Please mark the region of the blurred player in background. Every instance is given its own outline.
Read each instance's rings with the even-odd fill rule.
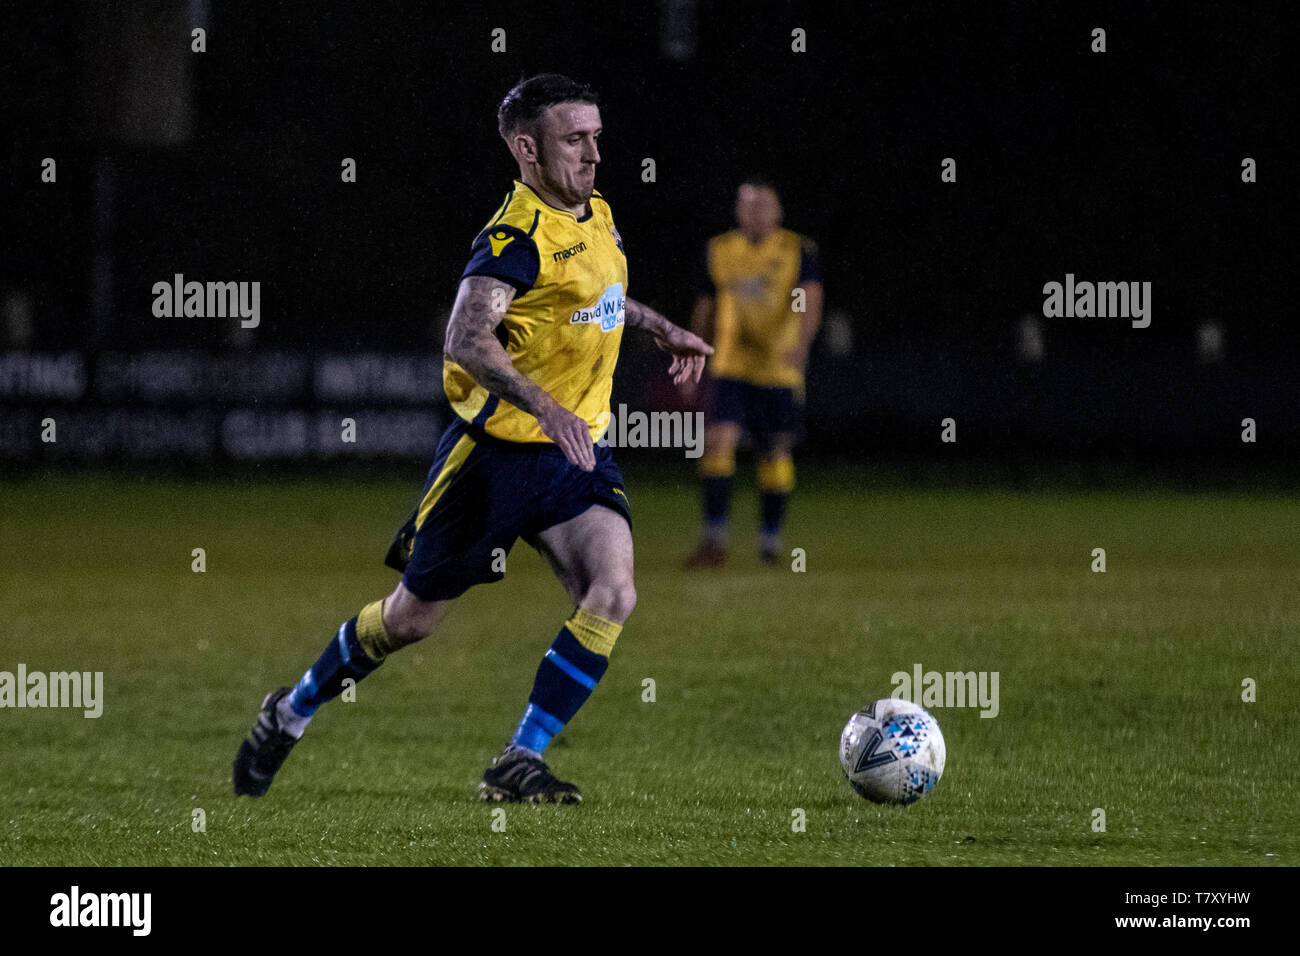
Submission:
[[[562,75],[544,74],[518,83],[499,105],[498,128],[519,168],[519,177],[473,244],[446,333],[443,386],[456,415],[440,439],[420,503],[391,546],[386,562],[404,574],[396,589],[343,624],[299,682],[269,694],[234,763],[234,792],[261,797],[318,708],[373,671],[394,652],[434,633],[458,597],[473,586],[504,577],[503,557],[520,537],[546,556],[574,602],[574,610],[541,660],[524,713],[505,750],[484,773],[479,796],[492,801],[580,803],[579,788],[554,776],[541,758],[548,743],[576,714],[605,672],[611,650],[636,602],[629,503],[611,449],[595,445],[609,421],[609,398],[624,325],[645,330],[673,357],[668,372],[678,386],[699,380],[710,346],[625,294],[628,270],[624,250],[608,204],[594,188],[602,120],[593,90]]]
[[[821,322],[823,296],[820,264],[815,244],[810,239],[781,227],[783,210],[775,187],[757,176],[739,185],[735,210],[738,228],[708,240],[705,276],[700,277],[703,293],[694,307],[692,329],[715,348],[710,377],[702,390],[706,427],[700,467],[703,489],[704,528],[697,550],[686,560],[686,568],[720,567],[726,563],[729,512],[736,451],[744,434],[750,436],[758,456],[758,481],[761,494],[760,558],[766,564],[776,564],[781,548],[781,533],[794,480],[793,449],[801,430],[805,369],[811,344]]]

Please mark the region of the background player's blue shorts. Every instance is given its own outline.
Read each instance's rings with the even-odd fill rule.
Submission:
[[[719,377],[709,380],[704,393],[704,411],[707,424],[735,423],[748,433],[759,450],[769,449],[774,436],[790,433],[797,441],[802,427],[802,408],[793,388],[762,386],[736,379]]]
[[[419,505],[393,541],[384,563],[403,572],[403,584],[416,596],[427,601],[452,599],[476,584],[498,581],[504,576],[494,551],[500,547],[507,554],[519,537],[536,547],[535,536],[541,531],[577,516],[594,504],[606,505],[632,522],[621,471],[608,447],[593,446],[597,466],[590,474],[569,463],[560,448],[550,443],[515,443],[494,438],[455,415],[452,422],[441,436]]]

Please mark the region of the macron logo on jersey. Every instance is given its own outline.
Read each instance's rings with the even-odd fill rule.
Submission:
[[[564,250],[557,251],[553,255],[553,262],[559,262],[577,255],[587,249],[585,242],[580,242]]]
[[[615,283],[606,288],[598,301],[593,307],[576,310],[571,315],[570,324],[599,323],[602,332],[607,332],[624,323],[625,300],[622,283]]]

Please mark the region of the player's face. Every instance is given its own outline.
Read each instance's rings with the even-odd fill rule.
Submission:
[[[599,108],[592,103],[572,102],[552,105],[543,115],[541,124],[541,140],[538,145],[539,171],[544,185],[568,204],[576,206],[587,203],[594,189],[596,167],[600,160],[597,141],[602,129]]]
[[[741,231],[748,237],[757,241],[769,235],[779,227],[782,217],[782,208],[776,192],[770,188],[747,185],[740,186],[738,191],[735,215]]]

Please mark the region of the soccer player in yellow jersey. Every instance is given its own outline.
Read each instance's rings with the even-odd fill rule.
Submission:
[[[711,346],[626,295],[628,272],[623,243],[606,201],[594,188],[602,120],[593,90],[561,75],[545,74],[523,81],[507,94],[498,111],[498,129],[519,167],[519,177],[473,244],[448,327],[444,351],[444,388],[456,416],[440,439],[421,499],[390,549],[386,562],[404,573],[394,592],[342,624],[322,655],[295,685],[269,694],[233,766],[235,793],[262,796],[319,706],[341,693],[345,681],[362,679],[395,651],[434,633],[457,597],[470,587],[503,578],[501,558],[520,537],[547,557],[576,605],[541,661],[527,706],[505,752],[485,771],[479,796],[496,801],[580,803],[578,787],[554,777],[542,759],[542,751],[585,702],[608,666],[608,657],[636,601],[628,498],[610,448],[596,445],[609,420],[609,398],[623,327],[644,328],[673,357],[668,371],[677,385],[698,381]]]
[[[687,560],[687,568],[720,567],[727,561],[727,528],[736,450],[744,435],[751,437],[758,455],[758,479],[761,495],[760,559],[771,565],[779,560],[781,531],[794,481],[793,450],[801,428],[805,368],[811,344],[821,321],[823,292],[817,246],[807,238],[781,227],[783,209],[774,186],[756,177],[739,185],[735,210],[738,228],[708,241],[703,293],[694,307],[693,330],[716,348],[704,392],[705,440],[699,467],[703,485],[704,527],[699,547]]]

